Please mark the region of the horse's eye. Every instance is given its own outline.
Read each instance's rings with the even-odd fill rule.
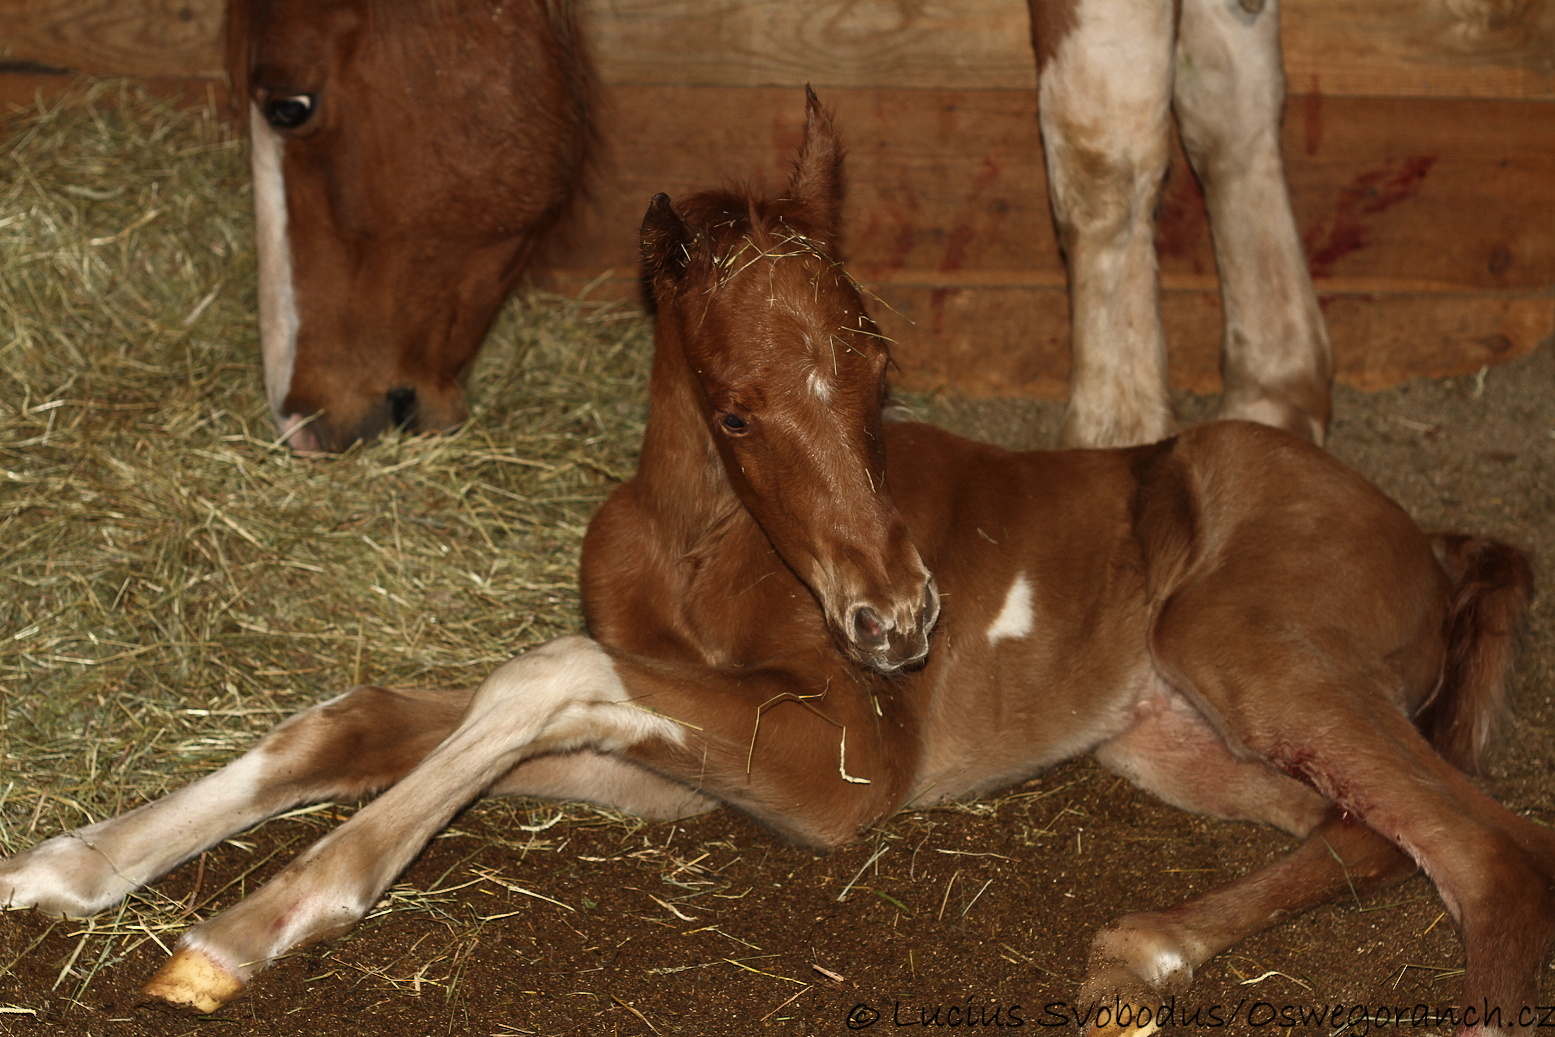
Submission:
[[[313,114],[315,105],[314,95],[308,94],[271,97],[264,106],[264,114],[267,122],[274,128],[285,130],[295,129],[305,124]]]
[[[721,420],[722,426],[726,432],[737,435],[745,433],[749,428],[749,424],[745,419],[734,413],[725,413]]]

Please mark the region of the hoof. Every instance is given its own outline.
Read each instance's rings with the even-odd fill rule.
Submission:
[[[181,948],[156,972],[143,988],[144,995],[178,1008],[205,1014],[214,1012],[240,995],[244,988],[244,981],[197,949]]]

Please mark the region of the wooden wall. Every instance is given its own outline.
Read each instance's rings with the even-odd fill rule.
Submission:
[[[849,255],[853,268],[896,312],[881,312],[913,385],[982,394],[1062,395],[1067,369],[1067,303],[1045,194],[1024,0],[583,0],[605,89],[602,135],[609,144],[588,210],[552,260],[548,278],[566,289],[612,274],[599,291],[629,293],[634,283],[636,228],[652,193],[682,194],[719,181],[782,177],[803,125],[801,86],[808,81],[835,110],[850,148]],[[1330,325],[1343,379],[1377,388],[1411,375],[1464,372],[1529,351],[1555,329],[1555,0],[1285,0],[1284,31],[1290,98],[1284,127],[1294,206]],[[33,75],[0,76],[0,97],[30,91],[39,81],[38,65],[150,77],[219,77],[220,0],[0,0],[0,61],[23,62]],[[1179,154],[1167,186],[1159,233],[1168,329],[1178,383],[1202,390],[1215,388],[1219,311],[1203,201]]]

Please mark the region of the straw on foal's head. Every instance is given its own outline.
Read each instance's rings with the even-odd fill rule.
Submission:
[[[842,192],[842,151],[829,118],[811,93],[804,142],[786,192],[775,199],[730,192],[701,193],[674,207],[665,195],[656,195],[643,223],[643,251],[659,309],[659,349],[680,349],[696,391],[697,406],[730,485],[787,563],[814,592],[841,642],[861,661],[887,673],[922,660],[938,610],[938,596],[887,490],[880,422],[889,344],[864,309],[859,289],[835,259]]]

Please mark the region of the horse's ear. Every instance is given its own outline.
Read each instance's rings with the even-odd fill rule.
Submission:
[[[651,281],[663,274],[677,275],[683,272],[689,260],[689,247],[694,237],[692,231],[675,211],[667,194],[659,193],[652,198],[641,227],[641,252],[647,275]]]
[[[844,150],[835,130],[832,114],[824,108],[812,89],[806,84],[806,124],[804,137],[788,187],[788,195],[811,209],[816,219],[816,228],[831,246],[835,247],[840,238],[841,207],[844,187],[842,170]]]

